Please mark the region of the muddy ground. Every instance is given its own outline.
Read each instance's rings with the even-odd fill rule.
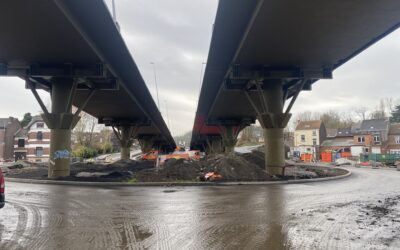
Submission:
[[[216,155],[207,157],[199,161],[189,161],[182,159],[179,160],[171,159],[163,166],[157,169],[154,162],[148,161],[121,160],[111,164],[99,163],[75,163],[71,164],[71,176],[59,179],[61,180],[76,181],[117,182],[143,182],[200,181],[202,176],[208,172],[218,172],[222,177],[222,181],[267,181],[276,180],[305,179],[334,176],[338,175],[345,174],[345,170],[333,168],[323,168],[312,166],[300,166],[289,165],[285,169],[285,176],[270,176],[264,170],[264,154],[256,150],[251,153],[224,155]],[[47,179],[47,165],[22,162],[23,163],[17,163],[9,167],[2,167],[6,177],[17,178],[40,179]]]
[[[393,169],[349,168],[354,173],[348,178],[337,180],[304,184],[282,185],[251,185],[204,187],[179,187],[173,186],[151,187],[98,187],[43,185],[11,182],[6,183],[6,206],[0,210],[0,249],[116,249],[278,249],[313,250],[327,249],[342,250],[352,250],[356,249],[377,250],[400,249],[400,172]]]

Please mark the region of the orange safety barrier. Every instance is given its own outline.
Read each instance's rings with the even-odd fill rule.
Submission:
[[[322,162],[326,162],[328,163],[332,162],[332,152],[322,152],[321,155],[321,160]]]
[[[312,158],[312,154],[302,154],[301,156],[301,160],[304,162],[311,162],[313,157]]]
[[[340,154],[341,158],[345,158],[353,156],[351,154],[351,152],[343,152],[341,153]]]
[[[184,159],[189,160],[190,156],[189,158],[189,154],[185,153],[181,154],[171,154],[166,156],[166,159]]]

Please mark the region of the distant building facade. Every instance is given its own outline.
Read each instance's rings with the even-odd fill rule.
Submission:
[[[393,154],[400,154],[400,123],[392,123],[389,128],[388,139],[386,149],[386,153]]]
[[[0,118],[0,161],[14,160],[13,159],[13,151],[14,139],[14,135],[21,127],[21,126],[17,118],[10,117],[8,118]]]
[[[294,134],[294,146],[292,149],[292,155],[294,152],[298,152],[301,154],[313,154],[315,160],[319,158],[319,148],[321,144],[327,137],[327,132],[324,123],[320,120],[315,120],[313,121],[300,121],[296,127]]]
[[[386,144],[388,139],[389,125],[389,121],[386,119],[374,119],[370,120],[364,120],[357,124],[352,127],[353,141],[353,145],[351,148],[351,152],[353,156],[358,156],[361,154],[367,154],[372,153],[379,154],[383,153]]]
[[[31,121],[26,127],[22,128],[15,133],[14,140],[14,155],[15,161],[20,160],[26,160],[32,162],[48,162],[50,155],[50,129],[46,125],[43,120],[40,116],[34,116]]]
[[[335,129],[335,134],[333,137],[333,133],[325,140],[322,143],[320,148],[321,152],[332,151],[334,151],[340,153],[346,152],[350,153],[351,151],[351,147],[353,146],[354,142],[353,134],[352,133],[351,128],[341,128],[339,129]]]

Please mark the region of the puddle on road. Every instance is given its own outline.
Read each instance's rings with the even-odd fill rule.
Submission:
[[[164,190],[161,192],[166,193],[171,193],[178,192],[181,190]]]

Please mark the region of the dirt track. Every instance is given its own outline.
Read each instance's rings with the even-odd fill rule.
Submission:
[[[265,186],[158,188],[97,188],[7,183],[7,203],[5,208],[0,211],[0,249],[285,249],[399,249],[400,211],[399,195],[400,191],[400,172],[392,170],[354,168],[352,176],[345,179],[319,183]]]

